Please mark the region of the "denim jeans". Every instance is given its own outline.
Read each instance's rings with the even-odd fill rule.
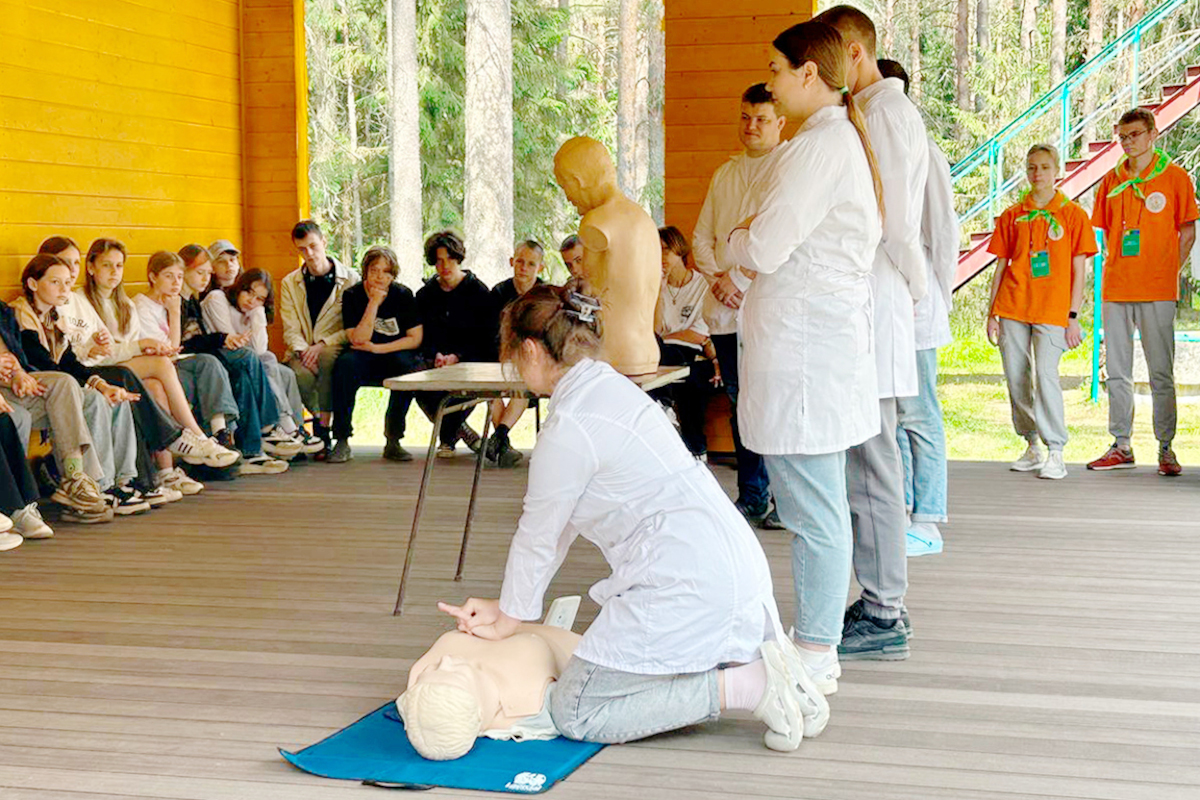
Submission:
[[[130,404],[125,402],[112,406],[96,389],[84,388],[82,408],[92,434],[94,451],[101,464],[103,478],[97,481],[101,489],[106,490],[134,481],[137,477],[137,438]]]
[[[764,508],[770,500],[768,472],[763,457],[746,448],[741,441],[737,417],[739,343],[737,333],[711,336],[725,387],[731,406],[731,426],[735,449],[738,479],[738,500],[752,511]]]
[[[792,566],[797,608],[794,636],[799,640],[822,645],[836,645],[840,642],[851,571],[852,535],[849,504],[847,495],[846,456],[844,452],[818,455],[768,455],[764,457],[781,522],[794,534],[792,541]]]
[[[231,428],[240,415],[238,406],[234,399],[229,376],[219,359],[211,354],[196,353],[175,362],[177,373],[190,406],[195,413],[198,423],[205,432],[211,434],[210,424],[212,419],[219,414],[224,416]]]
[[[550,700],[551,717],[561,734],[569,739],[610,744],[622,743],[717,719],[720,714],[718,672],[715,668],[704,672],[673,675],[641,675],[603,667],[573,656],[552,688]]]
[[[263,365],[273,392],[279,415],[276,420],[263,420],[265,425],[272,426],[289,416],[294,420],[297,426],[302,426],[304,422],[304,404],[302,400],[302,391],[299,385],[299,374],[291,367],[292,361],[287,366],[279,364],[273,352],[267,351],[257,355]],[[297,367],[303,371],[303,366],[296,360]],[[329,370],[332,374],[332,362]]]
[[[943,523],[947,521],[947,470],[945,429],[937,392],[937,349],[932,348],[917,351],[919,393],[916,397],[897,398],[897,438],[904,467],[905,505],[912,511],[912,522]]]
[[[235,350],[222,352],[219,357],[228,372],[229,380],[240,414],[235,431],[235,442],[239,450],[246,456],[262,455],[262,428],[273,426],[279,417],[279,409],[264,364],[253,351],[245,347]]]

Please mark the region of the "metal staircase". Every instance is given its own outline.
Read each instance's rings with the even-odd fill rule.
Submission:
[[[1069,198],[1078,198],[1099,182],[1105,173],[1114,168],[1123,153],[1115,137],[1083,146],[1082,139],[1091,125],[1101,119],[1115,119],[1123,111],[1138,104],[1154,113],[1160,133],[1167,130],[1200,104],[1200,66],[1186,66],[1184,83],[1160,85],[1161,98],[1148,104],[1141,101],[1143,90],[1161,83],[1161,78],[1191,58],[1200,57],[1200,30],[1187,31],[1160,43],[1151,63],[1143,65],[1142,38],[1148,30],[1169,20],[1172,14],[1190,0],[1165,0],[987,141],[953,167],[952,178],[958,191],[986,171],[987,189],[959,219],[964,228],[987,226],[985,231],[971,234],[968,247],[961,252],[954,287],[956,291],[986,269],[996,258],[987,252],[996,216],[1015,200],[1024,178],[1024,149],[1039,140],[1056,144],[1065,161],[1060,187]],[[1087,79],[1098,81],[1105,66],[1128,69],[1129,76],[1086,117],[1073,109]],[[1078,145],[1084,158],[1067,158]]]

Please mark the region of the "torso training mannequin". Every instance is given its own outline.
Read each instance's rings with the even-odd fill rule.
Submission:
[[[556,180],[582,216],[579,237],[584,247],[583,269],[585,290],[598,298],[602,306],[604,357],[619,372],[632,376],[650,373],[657,369],[659,351],[654,335],[654,315],[661,277],[661,254],[656,225],[643,208],[623,195],[617,185],[615,169],[610,154],[600,142],[587,137],[575,137],[564,143],[555,156],[554,168]]]

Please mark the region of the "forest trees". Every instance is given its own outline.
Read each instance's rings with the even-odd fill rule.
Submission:
[[[484,279],[494,280],[511,253],[474,247],[475,241],[500,242],[509,251],[513,238],[536,237],[553,254],[561,237],[574,230],[579,219],[554,182],[551,160],[560,143],[572,135],[590,135],[604,142],[619,160],[629,193],[662,218],[662,0],[447,0],[306,0],[309,76],[310,184],[314,215],[327,227],[331,251],[350,264],[371,244],[391,243],[401,258],[403,280],[411,285],[426,270],[420,260],[423,234],[449,226],[467,236],[469,261],[478,254]],[[500,99],[497,86],[473,95],[468,89],[482,73],[469,78],[468,29],[485,15],[511,8],[507,24],[487,16],[482,51],[509,64],[511,100]],[[511,110],[510,132],[506,134],[470,108],[489,101],[488,120],[499,107]],[[627,133],[618,147],[618,105]],[[472,175],[488,192],[478,195],[471,191]],[[480,205],[508,196],[509,207]],[[507,43],[507,54],[491,50]]]

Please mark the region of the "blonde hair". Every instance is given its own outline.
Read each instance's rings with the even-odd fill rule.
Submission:
[[[117,333],[123,336],[127,335],[132,331],[133,313],[132,303],[124,291],[123,281],[111,292],[116,315]],[[97,258],[113,250],[121,253],[123,262],[127,259],[128,255],[125,245],[118,240],[110,238],[101,238],[93,241],[88,250],[86,257],[86,263],[92,266]],[[105,318],[104,305],[97,285],[91,271],[87,269],[85,276],[84,291],[86,298],[103,320]]]
[[[837,27],[815,19],[795,25],[778,35],[772,43],[776,50],[784,55],[794,70],[811,61],[816,67],[820,78],[828,87],[841,93],[849,118],[857,133],[867,158],[877,203],[881,217],[886,215],[882,184],[877,159],[867,131],[864,117],[848,86],[848,59],[845,41]]]
[[[396,706],[403,720],[408,739],[416,751],[426,759],[441,761],[457,759],[467,754],[472,748],[480,733],[482,721],[478,700],[466,689],[441,683],[420,682],[419,678],[414,685],[396,699]]]
[[[1058,150],[1054,146],[1047,143],[1036,143],[1030,147],[1026,154],[1026,161],[1038,152],[1045,153],[1050,156],[1052,160],[1056,165],[1060,163],[1060,158]]]
[[[156,277],[164,270],[172,266],[179,266],[186,270],[186,265],[183,258],[178,254],[168,251],[158,251],[150,256],[147,268],[147,277]]]

